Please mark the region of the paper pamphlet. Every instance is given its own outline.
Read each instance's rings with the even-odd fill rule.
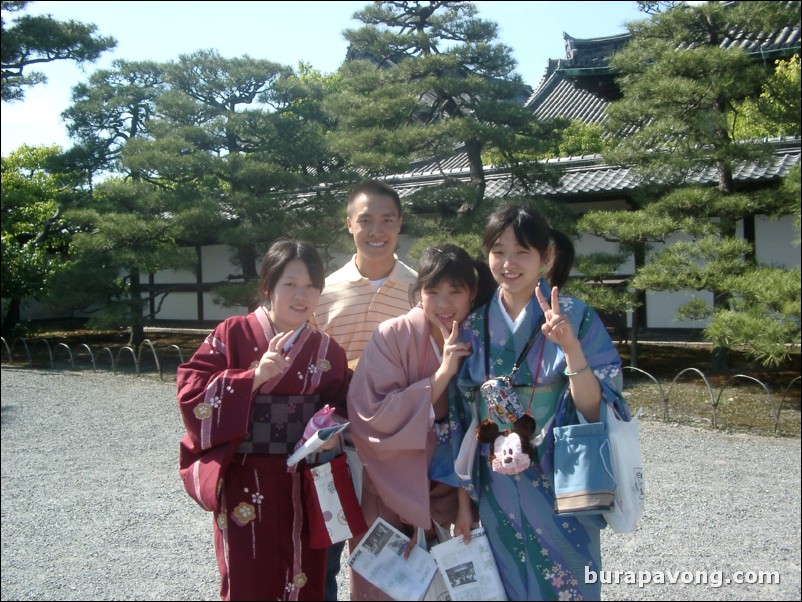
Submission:
[[[451,600],[458,601],[480,600],[485,601],[499,601],[508,600],[484,529],[482,527],[472,530],[469,544],[465,545],[461,536],[455,537],[432,547],[430,553],[436,562],[439,570],[442,575]]]
[[[422,600],[426,593],[437,571],[437,566],[431,555],[424,549],[414,545],[408,559],[403,558],[404,551],[410,539],[379,516],[347,559],[349,566],[363,577],[395,600]]]
[[[351,422],[345,423],[322,428],[318,430],[297,450],[287,459],[287,466],[293,466],[309,455],[316,452],[319,447],[344,430]]]

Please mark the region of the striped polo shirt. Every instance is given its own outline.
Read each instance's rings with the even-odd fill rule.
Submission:
[[[417,280],[417,272],[395,257],[395,266],[381,287],[375,292],[369,280],[360,274],[356,266],[355,254],[348,263],[327,277],[315,314],[315,320],[320,330],[327,333],[345,349],[349,365],[353,368],[377,327],[383,321],[405,314],[413,306],[410,302],[410,288]]]

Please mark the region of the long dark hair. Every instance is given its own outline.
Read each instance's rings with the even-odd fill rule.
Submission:
[[[483,234],[483,249],[487,255],[506,228],[511,226],[517,241],[523,247],[536,249],[542,258],[546,256],[550,242],[554,241],[554,253],[546,275],[548,281],[551,286],[563,287],[567,281],[574,263],[575,253],[573,243],[566,235],[550,227],[542,215],[529,207],[517,205],[506,205],[498,208],[489,216]]]
[[[285,239],[280,239],[272,244],[263,257],[260,268],[260,296],[261,300],[267,300],[281,277],[288,263],[293,260],[298,259],[302,260],[307,268],[314,287],[322,291],[325,283],[325,279],[323,263],[315,246],[308,242]]]
[[[433,286],[437,286],[441,281],[446,280],[456,285],[464,285],[472,292],[477,292],[472,307],[478,307],[488,302],[492,297],[497,285],[488,266],[484,261],[472,258],[463,248],[453,244],[444,244],[426,248],[421,254],[418,267],[418,276],[416,282],[410,289],[410,302],[415,303],[421,290]]]

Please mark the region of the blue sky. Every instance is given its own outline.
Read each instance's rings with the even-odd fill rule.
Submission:
[[[36,145],[57,144],[66,148],[71,145],[59,114],[69,106],[72,86],[86,80],[95,69],[108,67],[113,59],[171,61],[200,49],[215,49],[224,57],[233,58],[245,55],[293,66],[303,60],[322,72],[334,72],[343,60],[347,46],[341,31],[360,25],[351,18],[354,12],[370,3],[362,1],[231,1],[227,2],[117,1],[36,1],[29,4],[25,14],[50,14],[58,20],[76,20],[97,25],[99,34],[115,37],[119,43],[116,49],[103,55],[100,60],[83,68],[67,62],[40,65],[39,69],[47,75],[49,82],[31,89],[22,103],[2,103],[0,114],[0,134],[3,157],[23,144]],[[626,22],[643,18],[634,1],[476,1],[480,17],[499,24],[499,40],[511,47],[523,79],[534,88],[543,76],[548,59],[564,58],[563,31],[578,39],[623,34]]]

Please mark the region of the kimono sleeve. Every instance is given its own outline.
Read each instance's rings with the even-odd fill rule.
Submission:
[[[432,418],[431,389],[431,379],[427,377],[417,382],[410,382],[408,359],[400,351],[401,342],[392,334],[376,331],[364,353],[351,381],[348,397],[348,409],[354,437],[365,441],[380,440],[382,446],[375,446],[378,454],[391,454],[407,450],[422,450],[426,448],[428,429]]]
[[[177,397],[181,414],[187,433],[200,450],[207,450],[214,446],[241,439],[246,435],[253,396],[252,391],[254,370],[250,367],[250,357],[243,353],[243,349],[253,347],[249,334],[243,330],[244,323],[226,321],[220,325],[205,340],[189,361],[180,366],[177,373]]]
[[[575,325],[581,345],[589,366],[599,382],[602,395],[602,401],[608,403],[610,407],[615,409],[622,418],[629,420],[629,410],[622,394],[623,386],[623,375],[621,359],[615,346],[597,313],[592,307],[577,303],[574,299],[574,305],[578,305],[578,320],[572,316],[572,322],[577,321]],[[557,411],[557,426],[561,425],[563,415]],[[579,420],[576,416],[571,416],[571,423]],[[570,391],[567,387],[564,395],[570,397]]]
[[[253,370],[242,366],[249,366],[255,347],[244,320],[230,319],[220,325],[205,340],[190,360],[179,367],[177,374],[177,397],[182,418],[186,431],[180,443],[179,458],[179,472],[189,495],[204,509],[216,511],[218,507],[218,487],[221,476],[241,441],[247,433],[252,403]]]
[[[408,339],[402,354],[400,338],[393,335],[383,335],[376,331],[364,353],[354,374],[348,394],[348,408],[352,437],[370,480],[384,503],[407,523],[428,528],[431,520],[428,467],[436,442],[432,427],[431,380],[427,377],[410,383],[410,374],[418,373],[408,365],[415,361]]]

